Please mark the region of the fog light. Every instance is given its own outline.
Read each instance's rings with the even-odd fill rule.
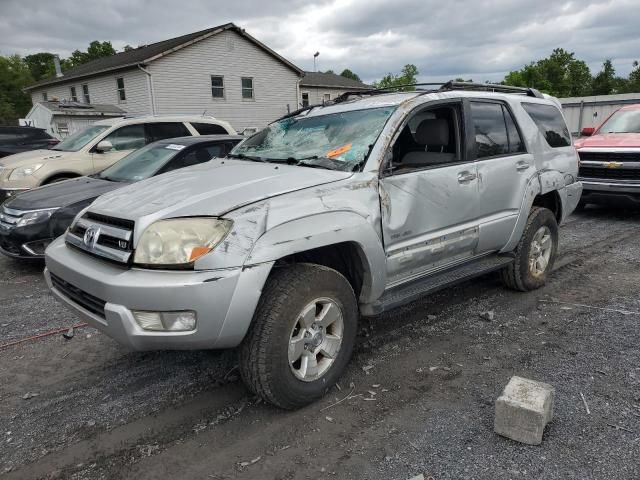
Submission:
[[[196,325],[196,313],[192,311],[164,312],[134,311],[133,314],[136,321],[144,330],[159,331],[191,331],[195,329]]]

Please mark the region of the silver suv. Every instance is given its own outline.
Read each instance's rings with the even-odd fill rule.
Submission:
[[[308,107],[271,124],[236,147],[227,157],[147,180],[103,196],[77,216],[65,237],[54,241],[46,251],[46,279],[53,293],[86,321],[124,345],[138,350],[227,348],[239,346],[241,374],[249,389],[277,406],[294,409],[318,398],[339,379],[352,354],[359,315],[374,316],[453,283],[498,270],[508,287],[525,292],[542,286],[550,273],[558,246],[558,226],[575,208],[583,188],[577,180],[578,158],[556,100],[532,90],[451,82],[436,90],[349,92],[328,105]]]

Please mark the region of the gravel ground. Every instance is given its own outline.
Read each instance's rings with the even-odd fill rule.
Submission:
[[[561,251],[556,271],[546,288],[525,294],[504,290],[493,275],[462,284],[375,319],[363,319],[354,358],[341,383],[320,402],[295,412],[283,412],[262,404],[248,394],[236,377],[234,352],[129,352],[91,328],[78,329],[71,341],[55,335],[0,350],[0,477],[10,479],[51,478],[93,479],[130,478],[294,479],[336,478],[405,480],[420,473],[438,479],[640,478],[640,377],[639,322],[640,246],[636,240],[640,219],[639,213],[593,208],[572,217],[561,229]],[[0,259],[0,344],[71,325],[77,320],[49,296],[41,276],[41,267]],[[545,433],[543,444],[537,448],[518,444],[493,434],[493,403],[512,374],[552,383],[557,389],[555,417]],[[489,323],[478,316],[482,311],[495,310],[495,319]],[[592,413],[587,415],[579,393],[583,393]],[[350,399],[334,405],[354,390]]]

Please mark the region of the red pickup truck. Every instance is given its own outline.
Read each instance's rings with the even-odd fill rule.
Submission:
[[[580,158],[579,178],[584,186],[580,206],[592,203],[610,203],[630,205],[640,205],[640,103],[622,107],[609,116],[598,128],[584,128],[581,133],[584,136],[574,142]]]

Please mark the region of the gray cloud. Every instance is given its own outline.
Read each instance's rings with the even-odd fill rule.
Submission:
[[[241,0],[229,1],[193,0],[178,2],[174,0],[103,0],[96,2],[85,0],[58,0],[54,3],[37,0],[0,0],[2,13],[0,20],[0,54],[48,51],[66,55],[77,48],[84,49],[92,39],[111,40],[116,48],[149,43],[232,21],[301,67],[311,70],[313,52],[320,51],[319,68],[339,70],[349,67],[369,82],[389,72],[397,72],[406,63],[415,63],[421,72],[420,79],[437,81],[459,76],[481,80],[500,80],[504,73],[549,54],[553,48],[561,47],[574,52],[596,72],[605,58],[612,58],[619,74],[628,74],[634,59],[639,59],[637,21],[640,16],[640,4],[635,0],[595,0],[569,1],[543,0],[533,3],[529,0],[393,0]]]

